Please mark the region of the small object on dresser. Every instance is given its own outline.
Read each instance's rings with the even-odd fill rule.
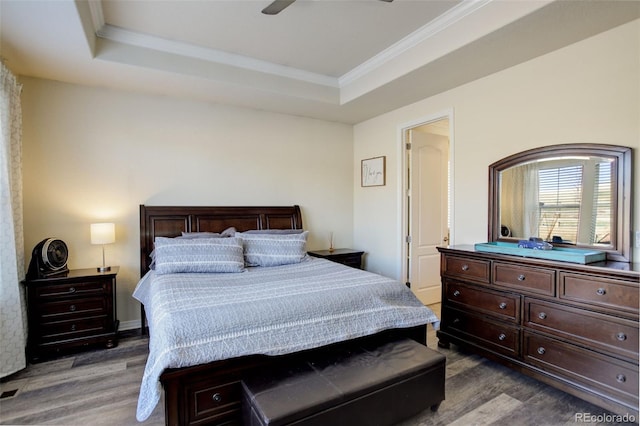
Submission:
[[[362,257],[364,252],[346,248],[337,248],[339,249],[327,250],[319,250],[306,252],[311,256],[314,257],[322,258],[362,270]]]
[[[518,240],[518,248],[524,248],[536,250],[552,250],[554,246],[544,241],[540,238],[534,237],[530,237],[529,240]]]

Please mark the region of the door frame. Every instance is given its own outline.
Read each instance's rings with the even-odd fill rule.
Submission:
[[[409,258],[408,245],[406,240],[409,223],[408,224],[409,209],[407,201],[408,181],[409,177],[407,172],[408,166],[407,162],[406,135],[407,131],[420,126],[445,119],[449,119],[449,134],[450,192],[450,203],[448,211],[450,227],[449,232],[449,244],[453,246],[455,239],[453,213],[455,209],[454,204],[455,197],[454,196],[454,166],[454,112],[453,107],[440,112],[428,115],[402,125],[398,127],[398,162],[398,172],[400,175],[398,179],[398,183],[400,187],[398,191],[398,206],[401,213],[401,219],[398,223],[398,230],[401,258],[398,277],[399,275],[405,284],[408,280],[410,271],[408,267]]]

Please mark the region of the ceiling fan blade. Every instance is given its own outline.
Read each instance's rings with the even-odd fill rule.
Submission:
[[[264,14],[271,15],[275,15],[279,13],[295,1],[296,0],[275,0],[261,11]]]

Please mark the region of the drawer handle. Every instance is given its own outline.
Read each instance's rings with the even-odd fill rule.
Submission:
[[[622,374],[618,374],[616,377],[616,380],[620,383],[625,383],[626,381],[626,376]]]
[[[455,325],[460,323],[460,319],[458,318],[456,318],[451,322]]]
[[[596,290],[596,294],[601,296],[606,294],[606,290],[603,288],[599,288]]]
[[[617,340],[621,341],[625,341],[627,338],[626,334],[622,332],[620,332],[616,334],[616,336]]]
[[[456,289],[453,293],[453,297],[454,296],[456,297],[460,295],[460,292],[457,290]]]
[[[518,281],[524,281],[525,279],[526,278],[524,274],[520,274],[517,278]]]
[[[506,309],[507,305],[507,303],[505,302],[501,302],[498,307],[503,310]]]
[[[504,341],[505,340],[507,336],[503,333],[501,333],[498,337],[498,338],[500,341]]]
[[[463,264],[465,265],[462,265],[461,269],[463,270],[461,271],[467,271],[469,270],[469,266],[467,264]]]
[[[212,400],[217,403],[221,402],[222,400],[222,395],[220,393],[216,393],[212,395]]]
[[[76,331],[76,325],[74,324],[73,325],[72,324],[70,328],[71,330],[72,331]]]
[[[76,288],[74,287],[70,287],[68,291],[70,293],[74,293],[76,292]]]
[[[541,355],[543,355],[546,351],[547,350],[543,347],[539,347],[537,350],[537,352]]]
[[[545,312],[541,312],[538,314],[538,318],[540,319],[544,319],[543,320],[547,318],[547,314]]]
[[[69,310],[70,308],[71,313],[72,312],[76,311],[76,306],[74,305],[70,305]]]

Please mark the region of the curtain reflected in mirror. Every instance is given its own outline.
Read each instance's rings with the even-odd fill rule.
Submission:
[[[612,162],[611,158],[593,157],[565,157],[548,159],[523,164],[506,169],[501,174],[500,189],[501,207],[500,214],[503,236],[526,239],[530,237],[537,237],[550,242],[570,244],[611,246],[611,226],[613,218],[612,199]]]

